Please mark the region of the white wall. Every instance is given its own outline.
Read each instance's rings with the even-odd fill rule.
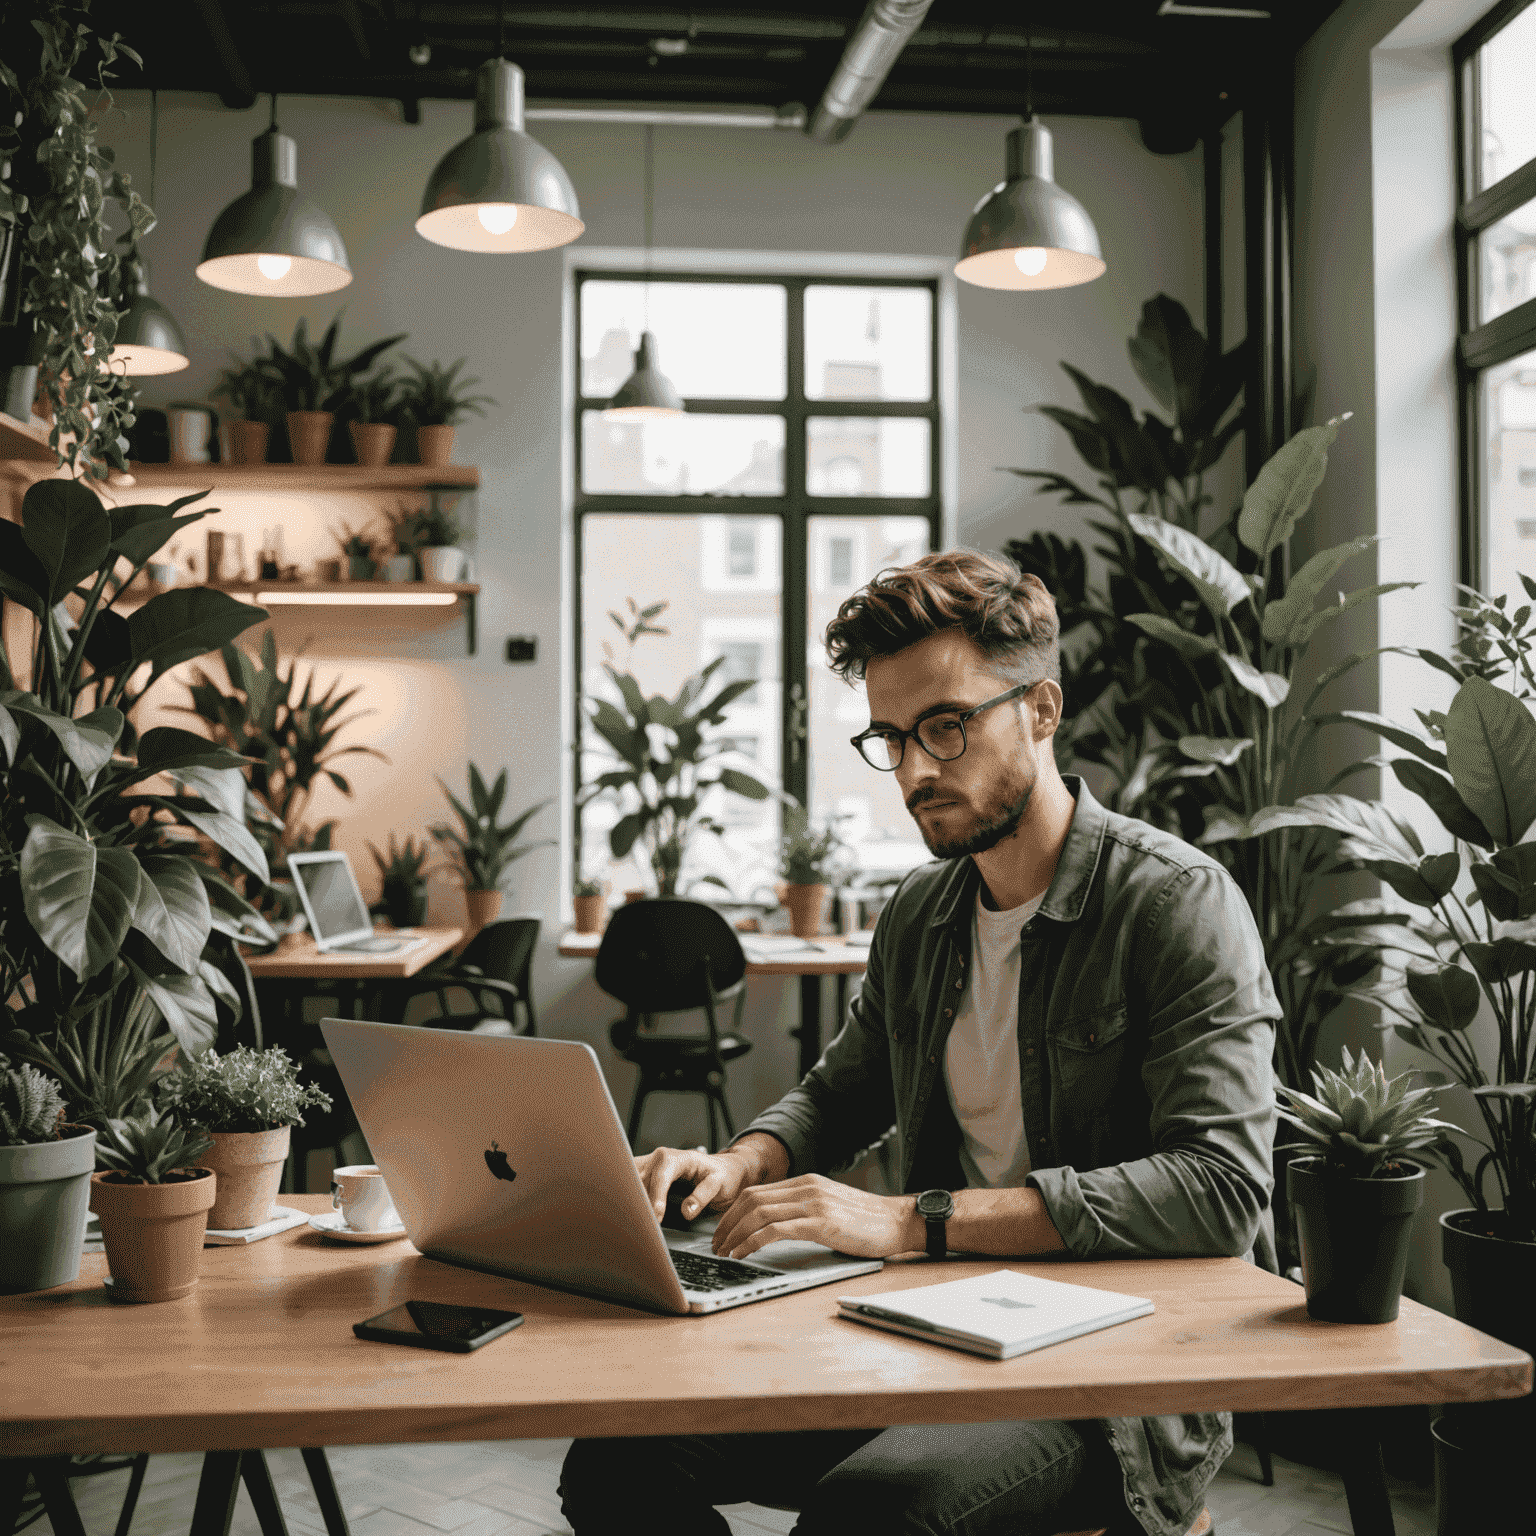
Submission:
[[[394,766],[352,759],[357,799],[319,802],[315,814],[342,816],[341,842],[371,874],[364,842],[422,828],[441,813],[433,774],[462,783],[466,757],[489,769],[508,765],[518,805],[562,793],[572,704],[562,684],[569,629],[562,527],[562,309],[567,258],[560,252],[502,259],[450,252],[419,239],[412,226],[421,189],[436,159],[469,128],[468,105],[426,101],[421,126],[404,126],[393,103],[291,98],[280,101],[281,126],[298,139],[301,186],[335,218],[347,243],[356,281],[333,300],[279,301],[233,296],[199,284],[192,271],[213,215],[248,186],[249,140],[266,126],[266,104],[236,114],[209,96],[169,93],[160,97],[159,227],[146,242],[156,296],[178,316],[190,343],[191,371],[149,384],[148,403],[205,394],[230,351],[269,329],[285,339],[301,313],[318,329],[345,303],[344,349],[405,329],[414,355],[452,359],[465,354],[501,407],[463,429],[457,457],[482,469],[474,545],[481,585],[479,656],[469,660],[451,632],[403,641],[347,628],[316,633],[322,675],[343,672],[381,712],[357,732],[376,731]],[[1164,290],[1202,315],[1201,190],[1199,153],[1162,159],[1145,152],[1130,122],[1068,119],[1055,124],[1058,178],[1094,215],[1110,265],[1107,276],[1082,290],[1011,296],[961,286],[958,302],[958,460],[952,521],[961,541],[990,548],[1037,525],[1075,534],[1081,523],[996,466],[1079,469],[1061,433],[1023,408],[1041,400],[1077,404],[1056,364],[1063,357],[1149,406],[1124,353],[1143,299]],[[764,130],[660,129],[655,132],[656,245],[684,251],[851,253],[845,270],[858,272],[857,252],[953,259],[970,206],[1000,177],[1007,119],[877,114],[836,149]],[[641,243],[641,129],[542,123],[535,132],[564,163],[580,195],[589,248]],[[547,930],[535,983],[547,1030],[597,1040],[614,1007],[589,984],[585,963],[558,961],[551,949],[566,907],[564,859],[551,849],[517,864],[509,910],[542,909]],[[760,1048],[732,1071],[733,1099],[742,1115],[788,1088],[794,1077],[792,1045],[773,1027],[776,1007],[787,1023],[793,997],[756,995],[751,1031]],[[126,91],[104,132],[148,191],[148,97]],[[238,514],[254,523],[282,519],[301,544],[304,526],[339,522],[345,510],[259,502]],[[537,635],[539,662],[510,668],[499,658],[504,635]],[[455,921],[463,906],[446,883],[432,892],[433,919]],[[690,1103],[675,1134],[696,1134]],[[621,1064],[612,1078],[621,1100],[630,1083]],[[549,812],[541,830],[567,835]]]

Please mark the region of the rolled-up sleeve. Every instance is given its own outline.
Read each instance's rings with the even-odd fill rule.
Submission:
[[[1252,1249],[1273,1185],[1272,1149],[1276,1120],[1271,1058],[1279,1009],[1252,914],[1237,884],[1219,866],[1202,864],[1182,869],[1168,881],[1143,916],[1131,955],[1132,1008],[1145,1008],[1147,1040],[1141,1073],[1150,1108],[1151,1155],[1085,1171],[1066,1166],[1036,1169],[1026,1181],[1039,1190],[1063,1239],[1076,1257],[1243,1255]]]

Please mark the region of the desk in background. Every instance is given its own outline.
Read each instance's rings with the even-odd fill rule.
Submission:
[[[843,935],[822,935],[809,942],[815,947],[754,959],[748,948],[746,972],[747,978],[766,976],[800,978],[800,1023],[794,1033],[799,1043],[799,1076],[803,1078],[819,1059],[822,1049],[822,1012],[821,979],[829,975],[838,979],[836,1013],[839,1026],[846,1006],[847,977],[865,972],[868,955],[868,944],[848,945]],[[570,932],[561,939],[557,952],[564,958],[595,958],[601,943],[601,935]],[[742,934],[744,948],[754,936]]]
[[[890,1263],[883,1272],[705,1317],[664,1317],[424,1259],[405,1240],[374,1246],[338,1245],[303,1227],[246,1247],[205,1248],[199,1288],[177,1303],[116,1307],[103,1292],[104,1256],[86,1255],[77,1281],[50,1291],[0,1298],[0,1449],[12,1458],[106,1451],[195,1451],[512,1438],[719,1433],[1238,1410],[1334,1409],[1517,1397],[1531,1390],[1532,1364],[1527,1355],[1405,1297],[1397,1322],[1371,1326],[1330,1325],[1307,1317],[1301,1288],[1238,1259],[947,1262],[941,1273],[952,1280],[1001,1267],[1151,1297],[1154,1314],[1005,1362],[990,1361],[837,1318],[836,1296],[931,1284],[941,1271],[931,1263]],[[464,1357],[356,1340],[350,1325],[410,1298],[519,1309],[528,1320],[506,1338]],[[1340,1414],[1340,1432],[1359,1440],[1345,1477],[1356,1533],[1393,1531],[1374,1431],[1361,1415]],[[324,1195],[289,1198],[310,1212],[329,1208]]]

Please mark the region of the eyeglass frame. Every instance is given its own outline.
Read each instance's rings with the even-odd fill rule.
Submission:
[[[1025,695],[1047,679],[1037,678],[1033,683],[1019,685],[969,709],[957,711],[941,707],[924,714],[910,731],[894,727],[870,728],[848,739],[866,765],[882,772],[896,772],[903,763],[908,739],[916,741],[920,749],[936,762],[953,762],[964,756],[968,746],[965,724],[977,715],[997,705]],[[939,757],[923,743],[918,730],[923,722],[940,716],[952,717],[959,723],[962,745],[959,752],[948,758]],[[901,739],[901,750],[895,762],[885,769],[871,762],[860,744],[873,737],[888,737],[894,735]]]

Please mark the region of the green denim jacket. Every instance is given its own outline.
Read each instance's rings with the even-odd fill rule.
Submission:
[[[1023,1116],[1034,1170],[1028,1175],[1073,1257],[1202,1256],[1273,1254],[1268,1230],[1275,1108],[1271,1063],[1278,1007],[1251,912],[1235,881],[1209,857],[1170,835],[1101,807],[1078,778],[1067,778],[1077,808],[1056,872],[1036,917],[1023,931],[1018,1027]],[[968,858],[922,866],[907,877],[880,914],[863,985],[840,1031],[804,1081],[741,1133],[769,1132],[789,1149],[791,1175],[845,1168],[894,1127],[902,1189],[963,1188],[958,1129],[941,1076],[948,1033],[965,988],[979,873]],[[1206,1413],[1099,1421],[1121,1461],[1128,1509],[1150,1536],[1183,1536],[1232,1443],[1230,1415]]]

